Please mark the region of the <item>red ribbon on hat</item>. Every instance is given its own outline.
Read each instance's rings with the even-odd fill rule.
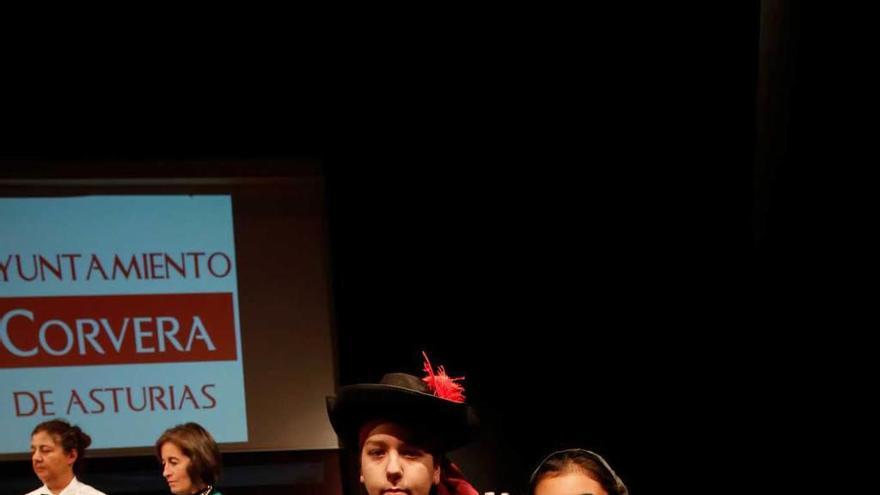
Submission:
[[[464,392],[464,387],[456,382],[464,380],[466,377],[460,377],[452,378],[447,375],[444,366],[438,366],[437,372],[435,373],[426,353],[422,352],[425,360],[423,366],[425,372],[429,375],[422,378],[434,395],[439,398],[459,403],[463,403],[465,399]]]

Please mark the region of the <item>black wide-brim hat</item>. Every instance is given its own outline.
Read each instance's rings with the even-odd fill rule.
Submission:
[[[342,441],[349,445],[357,445],[360,428],[369,421],[382,420],[398,423],[420,430],[434,438],[444,451],[453,450],[475,440],[479,429],[479,419],[472,407],[462,402],[456,402],[433,395],[426,384],[416,376],[403,373],[385,374],[379,383],[358,384],[341,387],[336,397],[327,397],[327,410],[331,424]]]

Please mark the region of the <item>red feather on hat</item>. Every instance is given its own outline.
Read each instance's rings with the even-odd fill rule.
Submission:
[[[438,366],[437,372],[435,373],[426,353],[423,350],[424,362],[424,371],[429,375],[422,378],[436,397],[459,403],[463,403],[465,399],[464,392],[464,387],[457,382],[465,379],[465,377],[459,377],[453,378],[448,376],[443,366]]]

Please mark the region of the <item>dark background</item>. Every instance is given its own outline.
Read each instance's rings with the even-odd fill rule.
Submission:
[[[93,134],[66,123],[47,143],[13,139],[10,160],[37,160],[5,165],[10,172],[50,176],[58,171],[41,159],[130,160],[153,164],[156,175],[175,175],[173,159],[255,160],[260,163],[224,169],[231,175],[296,175],[284,164],[302,157],[321,159],[325,176],[340,384],[374,381],[387,371],[417,371],[422,349],[454,375],[466,375],[468,397],[480,411],[486,428],[483,440],[455,456],[480,490],[521,492],[538,459],[556,447],[589,447],[605,455],[635,493],[726,486],[733,473],[764,471],[756,466],[783,467],[800,448],[813,446],[822,433],[803,424],[844,402],[851,378],[861,373],[858,356],[841,366],[828,363],[849,355],[851,307],[866,297],[855,290],[871,252],[867,184],[849,172],[861,135],[847,130],[856,87],[849,85],[853,44],[829,33],[834,19],[851,14],[781,1],[758,1],[701,10],[678,7],[595,7],[581,16],[537,15],[520,24],[500,15],[466,23],[453,33],[411,41],[423,27],[414,23],[401,38],[374,32],[368,42],[344,44],[317,72],[301,71],[293,79],[315,83],[287,88],[271,76],[261,79],[269,88],[232,101],[211,85],[200,86],[191,103],[192,122],[135,101],[101,115],[144,114],[144,121],[115,128],[104,119]],[[786,487],[794,478],[781,469],[769,486]],[[222,170],[206,161],[204,176]]]

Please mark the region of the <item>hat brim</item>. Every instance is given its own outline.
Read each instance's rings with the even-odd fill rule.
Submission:
[[[356,445],[359,431],[362,425],[371,420],[382,419],[412,426],[427,428],[440,444],[440,448],[447,451],[460,447],[476,438],[479,427],[479,421],[475,412],[469,405],[439,398],[432,395],[398,386],[381,384],[359,384],[342,387],[337,396],[327,398],[327,410],[332,425],[337,434],[344,443]]]

